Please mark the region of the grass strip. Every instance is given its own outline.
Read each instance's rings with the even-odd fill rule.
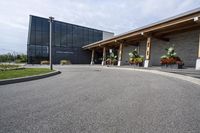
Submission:
[[[23,77],[37,75],[48,73],[53,71],[47,68],[26,68],[24,69],[16,70],[0,71],[0,80],[7,79],[8,79]]]

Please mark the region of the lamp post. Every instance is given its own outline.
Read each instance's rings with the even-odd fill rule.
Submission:
[[[54,19],[51,15],[51,17],[49,17],[50,28],[49,41],[49,57],[50,69],[53,70],[52,59],[52,24]]]

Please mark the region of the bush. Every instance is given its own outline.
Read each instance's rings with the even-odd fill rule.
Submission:
[[[49,63],[49,61],[45,60],[43,61],[41,61],[40,64],[43,65],[48,65]]]
[[[61,60],[60,63],[60,65],[67,65],[72,63],[68,60]]]
[[[15,62],[16,63],[22,63],[20,59],[16,59]]]
[[[13,53],[14,54],[10,53],[6,53],[8,54],[0,54],[0,62],[11,62],[22,63],[26,63],[27,61],[27,55],[23,54],[17,54],[17,55]]]
[[[27,56],[24,54],[20,54],[22,55],[17,55],[17,57],[16,61],[18,61],[20,63],[26,63],[27,61]]]

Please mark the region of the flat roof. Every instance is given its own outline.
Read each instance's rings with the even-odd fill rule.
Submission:
[[[200,12],[200,8],[196,8],[196,9],[191,10],[177,15],[172,17],[170,17],[166,19],[164,19],[160,21],[153,23],[152,23],[148,25],[137,28],[133,30],[131,30],[127,32],[120,34],[108,39],[103,40],[93,43],[83,46],[82,48],[86,48],[97,45],[98,44],[100,44],[108,41],[115,40],[118,38],[131,34],[135,32],[138,32],[142,30],[146,29],[162,24],[179,19],[183,17],[189,16],[193,14],[198,13]]]

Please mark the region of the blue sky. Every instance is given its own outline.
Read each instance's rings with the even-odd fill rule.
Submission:
[[[26,53],[26,47],[28,31],[29,16],[30,14],[45,17],[54,16],[58,20],[71,23],[113,32],[115,33],[115,35],[131,30],[135,28],[143,26],[163,19],[192,9],[200,7],[200,0],[122,0],[58,0],[1,0],[0,3],[1,6],[0,11],[0,54],[15,51],[21,53]]]

